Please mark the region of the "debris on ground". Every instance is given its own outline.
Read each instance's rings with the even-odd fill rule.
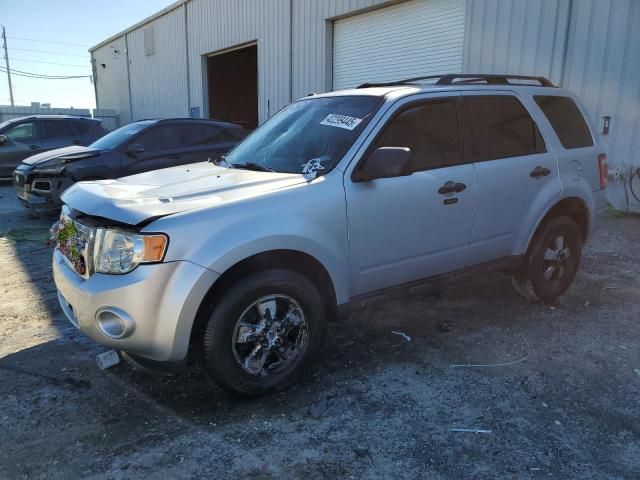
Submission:
[[[411,337],[406,334],[402,332],[395,331],[391,331],[391,333],[396,335],[401,336],[407,340],[409,342],[411,342]]]
[[[113,349],[106,352],[100,354],[96,356],[96,361],[100,369],[104,370],[112,367],[120,363],[120,359],[118,353]]]
[[[450,431],[453,432],[474,433],[476,434],[481,433],[492,433],[492,431],[491,430],[475,428],[451,428]]]
[[[309,413],[313,418],[318,419],[333,416],[340,415],[346,412],[355,401],[352,397],[329,396],[324,399],[314,404],[309,407]]]

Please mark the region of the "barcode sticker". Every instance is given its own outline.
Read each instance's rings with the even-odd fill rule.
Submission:
[[[321,121],[321,125],[331,126],[345,129],[349,130],[353,130],[363,120],[361,119],[345,115],[334,114],[330,114]]]

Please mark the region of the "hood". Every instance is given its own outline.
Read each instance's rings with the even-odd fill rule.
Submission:
[[[101,153],[101,150],[89,147],[79,146],[71,146],[67,147],[51,150],[34,155],[23,160],[23,163],[33,166],[35,166],[54,159],[62,159],[68,161],[73,161],[98,155]]]
[[[219,167],[207,162],[158,170],[114,180],[105,180],[89,182],[78,182],[63,194],[62,199],[68,206],[89,215],[102,217],[126,224],[137,225],[147,220],[186,211],[209,207],[261,195],[272,191],[307,182],[303,176],[299,174],[264,172]]]

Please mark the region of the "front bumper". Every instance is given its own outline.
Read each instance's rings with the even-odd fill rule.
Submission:
[[[39,175],[28,170],[17,168],[13,174],[13,184],[20,202],[26,207],[35,210],[44,210],[48,211],[58,209],[62,203],[60,197],[62,193],[72,182],[68,181],[62,177]]]
[[[103,345],[158,362],[180,362],[186,358],[192,328],[198,309],[210,287],[218,277],[216,273],[190,262],[182,261],[138,266],[133,272],[123,275],[94,274],[86,279],[81,278],[69,266],[60,252],[56,249],[53,256],[53,274],[61,306],[68,319],[85,334]],[[134,322],[134,329],[128,337],[118,339],[108,338],[98,327],[95,313],[104,308],[112,308],[126,313]]]

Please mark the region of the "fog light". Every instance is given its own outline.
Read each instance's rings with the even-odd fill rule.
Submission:
[[[134,331],[135,323],[131,317],[123,311],[114,307],[106,307],[99,310],[96,314],[96,320],[99,330],[106,336],[112,339],[120,339],[129,336]]]

